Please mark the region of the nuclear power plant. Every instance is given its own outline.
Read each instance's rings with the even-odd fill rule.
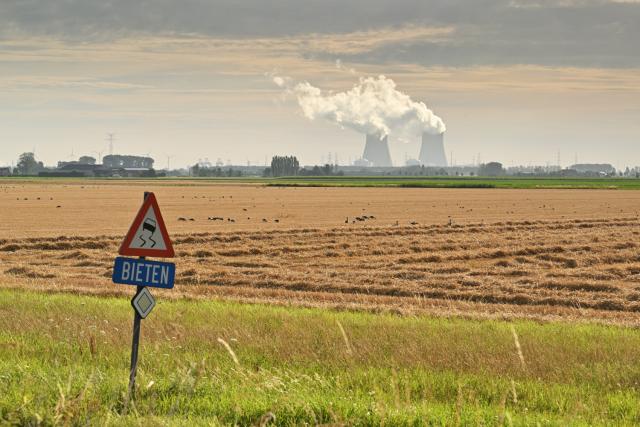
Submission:
[[[436,167],[447,167],[448,165],[444,147],[444,133],[436,134],[431,134],[425,131],[422,135],[422,142],[419,159],[422,165]]]
[[[434,134],[424,132],[422,135],[422,142],[418,160],[412,160],[417,164],[429,167],[447,167],[448,165],[444,145],[444,133]],[[367,134],[364,151],[360,166],[385,167],[393,167],[391,159],[388,141],[388,136],[384,136],[382,139],[375,135]]]
[[[367,134],[365,147],[363,155],[363,159],[369,162],[370,166],[381,167],[392,167],[393,165],[391,159],[388,143],[388,137],[384,136],[382,139],[375,135]]]
[[[413,162],[436,167],[447,167],[447,160],[444,153],[443,133],[447,130],[443,120],[427,107],[426,102],[416,102],[408,95],[398,90],[395,81],[381,75],[377,77],[360,78],[358,83],[354,85],[352,89],[341,92],[324,91],[306,82],[295,84],[280,76],[273,76],[274,83],[289,94],[294,94],[305,116],[311,120],[322,118],[343,128],[349,128],[358,132],[366,132],[366,143],[362,158],[355,161],[354,166],[385,168],[393,167],[387,135],[398,131],[398,136],[403,139],[411,133],[422,134],[422,147],[419,159]]]

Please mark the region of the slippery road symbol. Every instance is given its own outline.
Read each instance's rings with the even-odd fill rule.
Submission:
[[[170,258],[175,256],[171,240],[169,236],[156,199],[154,193],[147,193],[145,200],[142,206],[139,210],[119,250],[119,255],[143,257],[153,257]]]
[[[138,237],[142,242],[141,247],[149,247],[152,248],[156,246],[157,242],[152,238],[157,228],[157,224],[155,220],[150,218],[146,218],[143,224],[143,228],[142,232]],[[145,232],[148,230],[149,234],[145,239]],[[152,243],[148,246],[147,245],[150,241]]]

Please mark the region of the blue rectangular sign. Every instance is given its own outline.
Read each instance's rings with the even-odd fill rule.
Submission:
[[[117,257],[115,262],[112,279],[114,283],[139,286],[145,286],[170,289],[174,287],[175,275],[175,264],[166,262],[151,261],[140,259]]]

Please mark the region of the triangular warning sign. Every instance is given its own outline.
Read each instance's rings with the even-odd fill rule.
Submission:
[[[119,250],[119,255],[173,258],[175,254],[154,193],[148,193],[146,198],[127,234]]]

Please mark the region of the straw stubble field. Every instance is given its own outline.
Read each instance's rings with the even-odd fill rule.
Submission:
[[[176,289],[163,295],[167,297],[219,298],[253,302],[478,317],[589,320],[636,325],[640,322],[639,192],[580,190],[499,190],[352,188],[273,188],[244,185],[180,184],[176,182],[41,182],[25,183],[8,181],[0,185],[0,209],[4,221],[0,226],[0,286],[54,291],[65,290],[96,294],[123,294],[131,289],[110,284],[112,261],[145,190],[155,190],[176,245],[178,274]]]

